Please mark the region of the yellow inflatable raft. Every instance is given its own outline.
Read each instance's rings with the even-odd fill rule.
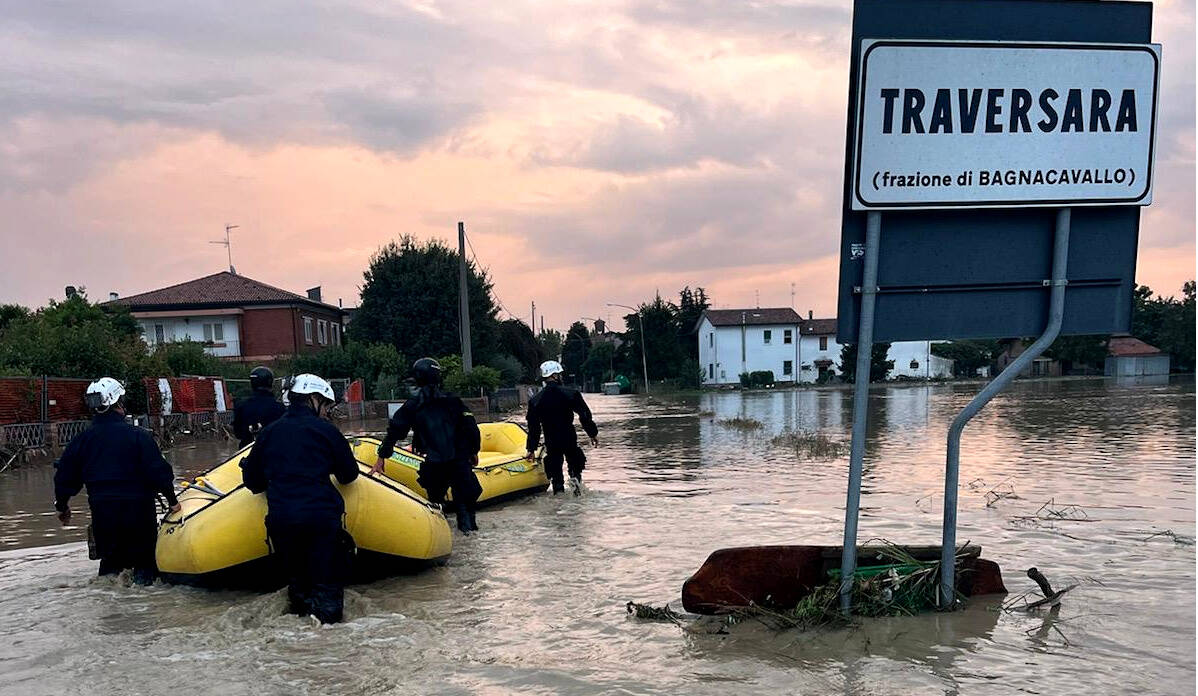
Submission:
[[[517,423],[483,423],[479,425],[481,439],[481,450],[475,472],[482,488],[479,505],[489,504],[544,491],[549,483],[539,457],[536,461],[524,460],[527,432]],[[384,465],[385,476],[427,497],[426,492],[416,481],[423,458],[408,449],[397,449]],[[381,440],[372,437],[357,437],[349,439],[358,461],[374,463]]]
[[[283,580],[270,566],[265,517],[267,510],[265,495],[255,495],[243,486],[239,462],[250,451],[247,447],[185,487],[179,495],[181,514],[169,514],[160,524],[155,554],[160,572],[167,581],[215,587],[250,587],[266,589],[279,586]],[[354,563],[354,581],[413,570],[448,558],[453,538],[445,518],[436,507],[403,486],[383,478],[366,476],[369,467],[359,461],[360,478],[344,486],[333,481],[345,499],[345,524],[358,548]]]

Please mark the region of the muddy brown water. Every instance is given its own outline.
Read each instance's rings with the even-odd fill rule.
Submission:
[[[1195,414],[1194,381],[1175,378],[1162,384],[1098,380],[1025,382],[999,397],[967,429],[962,451],[962,490],[959,539],[979,543],[1001,565],[1012,593],[1034,589],[1022,570],[1035,564],[1057,584],[1082,579],[1056,616],[998,613],[995,599],[976,601],[964,612],[872,621],[851,629],[777,632],[752,623],[733,626],[728,635],[689,635],[672,625],[637,622],[625,616],[624,602],[676,603],[682,581],[717,547],[767,543],[840,543],[847,458],[807,462],[769,442],[786,428],[848,439],[852,401],[845,390],[707,394],[690,398],[589,397],[601,429],[602,449],[589,452],[588,495],[580,499],[543,496],[484,510],[479,535],[455,539],[454,555],[446,567],[349,589],[346,624],[322,628],[283,613],[284,595],[209,591],[162,585],[145,588],[94,579],[83,540],[84,514],[64,531],[51,515],[51,466],[32,464],[0,474],[0,689],[2,694],[531,694],[739,694],[743,693],[954,694],[1194,693],[1195,683],[1195,546]],[[871,424],[864,482],[861,540],[877,537],[908,543],[938,543],[945,428],[977,386],[879,387],[870,393]],[[169,451],[176,473],[194,475],[232,451],[227,444],[202,442]],[[1056,511],[1082,505],[1074,520],[1039,521],[1036,510],[1051,499]],[[719,421],[740,416],[764,423],[755,433],[730,428]],[[987,507],[985,493],[996,488],[1007,496]],[[1167,529],[1180,538],[1147,537]]]

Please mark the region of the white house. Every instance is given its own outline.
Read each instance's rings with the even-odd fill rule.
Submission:
[[[698,323],[699,359],[706,386],[739,384],[741,372],[772,370],[778,382],[817,383],[840,373],[841,344],[836,342],[836,319],[814,318],[812,312],[804,319],[791,308],[707,310]],[[891,379],[901,377],[919,379],[951,377],[953,361],[931,354],[931,341],[893,342],[887,356],[895,365],[888,375]]]
[[[771,370],[779,382],[793,382],[796,378],[796,368],[799,362],[799,315],[791,308],[706,310],[698,322],[699,359],[705,385],[739,384],[741,373]]]

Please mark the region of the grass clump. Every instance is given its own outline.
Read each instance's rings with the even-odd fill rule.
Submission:
[[[720,425],[745,432],[757,431],[765,427],[762,422],[752,418],[740,417],[734,417],[718,421]]]
[[[848,442],[833,439],[821,433],[787,430],[771,439],[771,444],[775,447],[794,451],[800,459],[829,460],[838,458],[848,453],[850,446]]]

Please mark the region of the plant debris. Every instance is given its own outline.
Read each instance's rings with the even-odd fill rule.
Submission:
[[[754,431],[762,429],[764,425],[762,422],[752,418],[738,417],[723,419],[718,421],[719,425],[743,431]]]
[[[776,447],[792,450],[801,458],[820,460],[830,460],[843,456],[849,452],[850,447],[848,442],[833,439],[821,433],[787,430],[771,439],[771,444]]]
[[[636,619],[664,622],[670,622],[681,625],[682,616],[671,610],[667,604],[660,607],[628,601],[625,608],[628,614],[634,615]]]
[[[1171,529],[1156,532],[1143,539],[1144,542],[1160,537],[1166,537],[1172,539],[1175,543],[1188,546],[1195,546],[1195,538],[1177,534]]]

